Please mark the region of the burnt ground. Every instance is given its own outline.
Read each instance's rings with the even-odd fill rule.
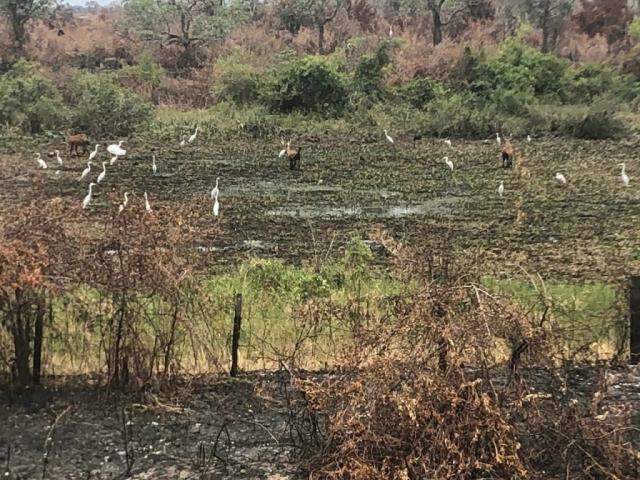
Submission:
[[[36,390],[11,397],[5,391],[0,402],[0,474],[7,479],[41,479],[46,458],[46,479],[261,479],[278,480],[307,478],[300,466],[301,446],[315,448],[313,430],[305,420],[304,410],[294,407],[301,405],[288,376],[277,373],[253,373],[234,380],[220,376],[176,381],[171,395],[129,395],[110,393],[101,388],[88,386],[90,378],[48,379],[50,386],[45,390]],[[640,367],[624,367],[597,373],[594,369],[583,367],[569,374],[567,398],[598,399],[598,420],[606,422],[619,415],[630,415],[634,427],[640,425]],[[559,394],[550,390],[552,382],[538,369],[527,373],[530,394]],[[593,395],[602,385],[606,385],[606,395]],[[316,379],[335,379],[334,375],[312,376]],[[58,387],[51,385],[63,381]]]
[[[291,392],[288,380],[278,374],[255,374],[238,379],[214,378],[191,380],[189,384],[179,385],[171,397],[148,394],[135,400],[97,388],[87,387],[86,378],[69,380],[57,388],[28,392],[10,399],[5,392],[0,403],[0,473],[6,479],[26,479],[41,478],[46,458],[46,478],[55,479],[262,479],[279,480],[301,478],[288,415],[287,397]],[[48,435],[52,439],[50,445],[45,446]]]

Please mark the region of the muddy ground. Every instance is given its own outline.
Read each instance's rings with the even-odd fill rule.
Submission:
[[[295,429],[291,428],[288,405],[293,399],[288,380],[277,374],[262,375],[255,374],[239,379],[216,377],[194,379],[178,385],[172,396],[149,395],[137,399],[107,392],[99,388],[87,387],[86,378],[54,380],[61,385],[12,397],[0,392],[0,474],[9,479],[41,479],[45,468],[45,478],[58,479],[260,479],[279,480],[300,478],[303,472],[297,467],[298,451],[294,447]],[[52,441],[46,446],[48,436]]]
[[[540,273],[544,278],[621,279],[639,268],[637,222],[640,215],[640,164],[639,141],[515,140],[517,155],[515,169],[502,169],[496,141],[454,141],[450,148],[441,140],[420,141],[416,145],[398,138],[395,145],[354,139],[298,139],[302,149],[302,172],[289,172],[285,160],[278,158],[279,145],[248,139],[222,144],[171,145],[130,143],[127,157],[107,167],[106,180],[94,190],[95,195],[87,216],[114,215],[123,192],[134,192],[131,208],[143,209],[142,194],[147,190],[152,205],[186,202],[211,203],[209,193],[219,175],[222,235],[214,244],[201,247],[222,262],[233,262],[244,255],[273,256],[295,261],[335,254],[354,233],[366,238],[375,224],[383,227],[400,240],[424,250],[450,249],[485,262],[490,273]],[[0,156],[0,205],[9,206],[33,196],[48,197],[60,196],[82,202],[89,180],[95,180],[109,156],[103,149],[88,179],[78,181],[86,159],[67,159],[61,168],[50,158],[48,170],[38,170],[31,149],[45,153],[63,145],[51,142],[7,151]],[[632,184],[625,189],[620,179],[620,163],[625,161]],[[554,177],[556,172],[564,173],[569,183],[562,187]],[[151,153],[157,156],[158,174],[151,174]],[[443,162],[445,154],[455,163],[452,173]],[[504,181],[505,196],[497,196],[499,182]]]

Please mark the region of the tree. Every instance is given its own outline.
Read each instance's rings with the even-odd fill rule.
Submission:
[[[0,13],[8,23],[11,33],[14,53],[19,56],[23,54],[24,48],[28,41],[29,35],[27,27],[30,22],[44,18],[51,13],[56,5],[54,0],[0,0]]]
[[[302,25],[311,26],[317,30],[318,38],[317,42],[318,46],[317,49],[319,54],[325,53],[324,44],[324,38],[326,25],[332,21],[345,3],[344,0],[281,0],[277,7],[279,16],[282,24],[292,33],[296,33]]]
[[[124,0],[123,4],[126,20],[124,24],[125,29],[132,28],[145,40],[152,41],[159,41],[164,44],[178,46],[181,50],[180,67],[186,67],[194,66],[198,64],[196,52],[199,46],[211,40],[223,38],[233,26],[247,17],[247,11],[242,4],[235,2],[223,2],[219,0]]]
[[[452,21],[455,16],[467,9],[467,4],[459,2],[456,0],[427,0],[427,7],[432,17],[432,25],[433,45],[437,45],[441,43],[443,39],[443,27]],[[443,22],[443,7],[449,6],[453,9],[448,15],[448,20]]]
[[[551,47],[555,45],[560,34],[565,18],[571,13],[573,5],[573,0],[525,0],[524,6],[526,14],[528,14],[537,27],[541,29],[542,35],[542,52],[546,53],[550,51]]]
[[[629,23],[633,20],[633,15],[627,4],[627,0],[581,0],[581,10],[574,17],[581,29],[588,35],[592,37],[598,34],[604,35],[607,39],[608,43],[611,44],[625,37]]]

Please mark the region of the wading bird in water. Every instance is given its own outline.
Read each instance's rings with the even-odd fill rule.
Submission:
[[[501,181],[499,186],[497,190],[498,193],[500,197],[502,197],[504,193],[504,185],[503,181]]]
[[[389,135],[386,129],[385,128],[384,132],[386,139],[389,143],[393,144],[394,142],[393,138]]]
[[[565,185],[567,184],[567,180],[566,178],[562,173],[558,172],[555,175],[555,179],[563,185]]]
[[[126,156],[126,150],[122,149],[122,144],[125,142],[121,140],[118,144],[112,144],[107,147],[107,151],[112,155],[116,157]]]
[[[41,169],[47,169],[48,167],[46,163],[42,158],[40,153],[37,153],[36,156],[36,160],[38,164]]]
[[[219,193],[219,177],[217,177],[216,180],[215,187],[212,189],[211,194],[211,198],[214,199],[218,197]]]
[[[128,192],[125,192],[124,195],[124,200],[122,204],[120,204],[118,212],[118,214],[122,213],[122,212],[127,205],[128,203]]]
[[[84,169],[80,177],[80,180],[82,180],[90,173],[91,169],[92,162],[90,161],[88,162],[87,163],[87,168]]]
[[[56,158],[57,161],[60,166],[64,165],[63,164],[63,161],[60,155],[60,151],[59,150],[55,150]]]
[[[146,190],[144,193],[145,205],[145,209],[147,213],[151,213],[152,211],[148,198]]]
[[[213,210],[213,215],[216,217],[218,217],[219,213],[219,207],[218,196],[216,195],[214,199]]]
[[[89,189],[88,193],[83,200],[82,204],[82,208],[84,209],[90,204],[92,197],[92,189],[94,185],[97,185],[95,183],[91,182],[89,185]]]
[[[152,157],[152,170],[154,175],[156,175],[157,171],[156,158],[154,154]]]
[[[106,175],[106,162],[102,162],[103,170],[99,175],[96,183],[101,183],[104,179]]]
[[[196,140],[199,129],[199,127],[197,126],[194,133],[189,137],[188,141],[189,143],[193,143]]]
[[[452,143],[450,139],[446,139],[444,140],[445,144],[446,144],[450,147],[452,147]]]
[[[625,163],[622,163],[618,165],[621,166],[621,177],[620,175],[621,180],[625,187],[628,187],[630,182],[630,178],[626,173],[626,167]]]
[[[496,133],[496,141],[499,147],[500,145],[501,147],[502,141],[502,140],[499,133]]]
[[[97,156],[98,150],[100,146],[101,145],[97,144],[95,145],[95,149],[91,152],[88,160],[91,161]]]
[[[454,166],[452,161],[447,157],[444,157],[444,161],[445,163],[449,168],[452,172],[454,170]]]

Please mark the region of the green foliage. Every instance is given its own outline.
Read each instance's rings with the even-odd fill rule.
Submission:
[[[363,55],[360,60],[355,69],[353,84],[356,90],[370,99],[381,99],[385,90],[384,81],[384,69],[391,61],[390,52],[390,43],[385,41],[380,44],[375,53]]]
[[[640,39],[640,18],[637,18],[633,20],[629,26],[628,32],[631,37],[637,40]]]
[[[237,50],[229,55],[217,60],[214,66],[214,76],[213,93],[219,100],[228,101],[232,101],[238,105],[248,104],[255,101],[259,98],[260,88],[260,77],[256,68],[251,65],[252,58],[245,52],[241,50]]]
[[[617,138],[625,132],[624,124],[616,115],[614,107],[605,99],[598,99],[592,106],[576,105],[559,106],[555,105],[541,105],[529,107],[527,115],[528,122],[524,130],[512,132],[516,134],[523,134],[527,132],[534,132],[538,134],[547,134],[588,139],[598,139]]]
[[[327,279],[320,274],[307,269],[300,269],[286,264],[279,260],[254,260],[250,265],[245,276],[251,289],[266,291],[278,296],[283,296],[305,300],[314,297],[325,297],[330,294],[332,286]]]
[[[506,108],[513,109],[513,105],[528,105],[536,98],[544,98],[562,101],[566,96],[569,84],[567,74],[569,70],[569,63],[551,54],[545,54],[516,40],[510,40],[504,44],[497,54],[479,65],[476,74],[476,79],[473,84],[474,90],[483,95],[491,96],[504,91],[508,92],[506,102],[499,97],[495,99],[500,108],[502,100]]]
[[[148,52],[145,52],[138,57],[136,65],[126,67],[121,70],[120,74],[124,74],[132,76],[154,88],[159,87],[166,73],[163,67],[158,64]]]
[[[90,133],[99,136],[127,136],[148,124],[152,117],[153,111],[151,105],[129,90],[119,86],[110,75],[83,74],[78,76],[73,86],[73,103],[76,107],[73,112],[73,125],[76,130]]]
[[[574,101],[584,103],[592,101],[596,97],[606,94],[610,94],[616,97],[620,100],[630,100],[638,96],[638,86],[631,75],[622,75],[610,67],[602,65],[591,64],[575,67],[572,78],[572,89],[574,93]]]
[[[431,79],[423,77],[419,77],[399,86],[396,91],[399,97],[414,107],[420,109],[425,109],[429,103],[438,97],[445,95],[445,90],[442,85]]]
[[[347,93],[346,81],[335,64],[328,57],[310,56],[304,56],[281,64],[271,72],[262,94],[263,101],[274,111],[285,112],[291,112],[297,110],[305,112],[318,112],[327,115],[333,115],[343,112]]]
[[[445,136],[473,138],[485,138],[492,134],[492,125],[495,119],[495,112],[492,108],[483,106],[471,93],[450,93],[439,96],[427,105],[426,111],[427,124],[422,127],[423,132],[428,132],[437,136]]]
[[[40,133],[58,128],[65,123],[67,113],[59,93],[51,81],[38,73],[35,65],[20,60],[5,74],[0,77],[0,123],[10,126],[19,128],[26,133]]]

